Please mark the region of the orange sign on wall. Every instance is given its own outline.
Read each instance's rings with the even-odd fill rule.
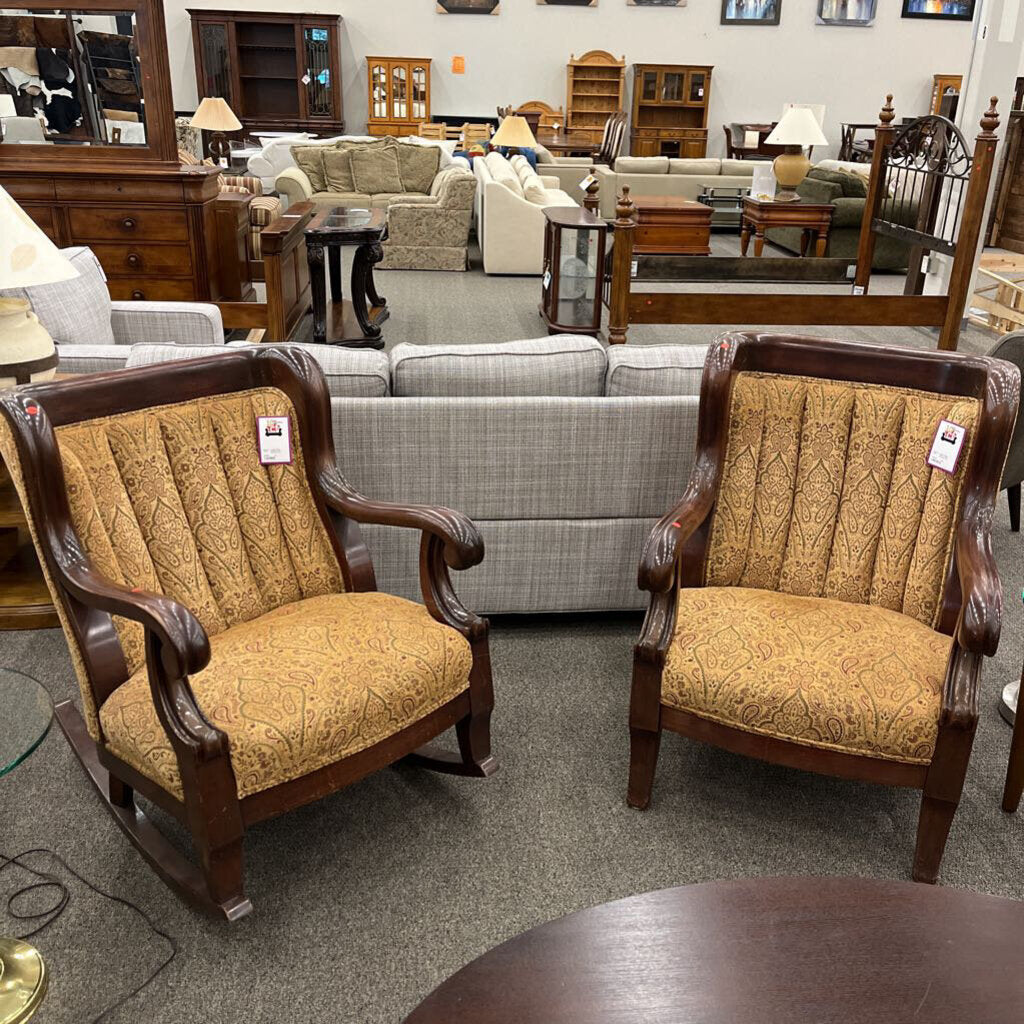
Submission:
[[[453,74],[465,74],[465,56],[453,56],[452,58],[451,69]]]

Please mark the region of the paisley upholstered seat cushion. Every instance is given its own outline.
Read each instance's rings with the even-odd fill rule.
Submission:
[[[472,660],[469,644],[459,632],[432,619],[423,606],[383,593],[328,594],[291,603],[211,636],[211,661],[189,681],[205,718],[228,735],[239,796],[244,797],[317,770],[382,741],[433,712],[466,689]],[[108,698],[99,712],[103,736],[111,752],[179,798],[182,793],[176,758],[154,708],[146,668],[142,668]]]
[[[879,606],[736,587],[680,589],[676,630],[666,657],[661,698],[664,704],[734,728],[816,747],[910,763],[927,764],[933,755],[951,638],[904,614]]]

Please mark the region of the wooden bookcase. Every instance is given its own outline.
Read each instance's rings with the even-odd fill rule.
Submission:
[[[594,143],[601,141],[606,121],[613,114],[623,109],[624,93],[625,58],[617,61],[612,54],[605,51],[592,50],[576,58],[573,54],[567,66],[567,130],[587,134]]]
[[[634,64],[631,126],[631,153],[635,156],[659,156],[703,158],[706,154],[708,133],[707,124],[713,66],[662,64]]]
[[[341,82],[341,16],[190,9],[198,95],[223,97],[247,130],[307,131],[325,135],[340,134],[344,129]]]
[[[431,120],[430,80],[431,72],[431,58],[418,58],[367,56],[368,87],[368,109],[367,134],[374,136],[401,136],[418,133],[418,125]]]

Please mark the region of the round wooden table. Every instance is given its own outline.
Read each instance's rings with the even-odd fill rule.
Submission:
[[[581,155],[593,157],[600,151],[600,142],[594,142],[589,134],[580,132],[559,133],[545,132],[539,132],[536,137],[538,142],[552,153],[561,154]]]
[[[875,1024],[1008,1023],[1024,1020],[1024,973],[1019,956],[1024,929],[1024,903],[915,883],[839,878],[768,878],[717,882],[663,890],[600,905],[539,926],[486,953],[442,984],[406,1019],[406,1024],[450,1024],[454,1021],[493,1024]]]

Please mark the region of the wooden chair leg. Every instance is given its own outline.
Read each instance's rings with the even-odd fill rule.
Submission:
[[[660,730],[654,732],[630,726],[630,766],[627,799],[629,806],[639,809],[647,809],[651,799],[661,736]]]
[[[1006,488],[1011,526],[1011,532],[1020,532],[1020,522],[1022,487],[1021,483],[1017,483]]]
[[[1024,789],[1024,715],[1020,695],[1018,695],[1018,702],[1002,804],[1002,810],[1011,813],[1017,811]],[[1024,691],[1024,675],[1022,675],[1022,691]]]
[[[949,832],[958,804],[925,795],[922,799],[917,836],[913,872],[914,881],[933,884],[937,881],[940,866]]]

